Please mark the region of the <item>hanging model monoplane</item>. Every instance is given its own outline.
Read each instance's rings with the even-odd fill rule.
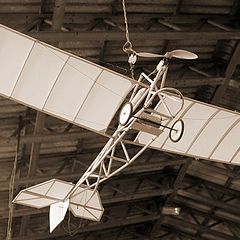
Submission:
[[[126,77],[29,37],[4,26],[0,24],[0,94],[4,96],[43,112],[103,135],[109,138],[108,142],[76,184],[55,179],[24,189],[13,199],[15,203],[37,208],[50,207],[50,232],[63,220],[68,208],[77,217],[99,221],[103,213],[103,209],[98,191],[98,185],[119,172],[135,160],[149,147],[163,151],[167,151],[192,157],[235,164],[240,164],[240,147],[238,138],[240,130],[240,114],[231,111],[183,97],[179,90],[172,88],[164,88],[170,58],[194,59],[198,56],[185,50],[175,50],[162,55],[134,52],[129,61],[135,61],[137,56],[142,57],[160,57],[160,61],[151,75],[141,74],[138,81]],[[111,135],[107,133],[111,120],[118,113],[118,125]],[[141,149],[134,153],[128,151],[127,145],[139,145]]]

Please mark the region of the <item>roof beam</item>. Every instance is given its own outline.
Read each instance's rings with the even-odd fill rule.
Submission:
[[[27,179],[36,175],[40,153],[41,143],[32,143],[31,150],[29,165],[27,177]],[[34,135],[41,133],[43,131],[45,120],[45,114],[41,113],[42,112],[37,112],[36,120],[35,122]],[[20,234],[21,236],[25,235],[29,219],[29,218],[30,217],[26,216],[21,219]]]
[[[231,213],[240,215],[240,210],[238,209],[233,205],[228,204],[219,200],[219,201],[214,200],[208,197],[204,196],[196,195],[198,194],[194,193],[184,190],[179,190],[178,193],[177,198],[184,199],[184,198],[191,199],[197,202],[205,204],[209,206],[214,206],[221,209],[225,210]]]
[[[202,184],[206,185],[210,189],[214,192],[222,193],[226,194],[235,198],[240,198],[240,192],[237,190],[230,189],[226,189],[221,183],[217,184],[204,179],[205,178],[196,178],[194,175],[193,177],[188,175],[189,176],[185,179],[187,183],[191,185],[192,184],[196,186],[198,186]],[[209,172],[211,172],[213,176],[214,174],[213,169],[212,170],[210,167]],[[203,169],[202,171],[207,171]]]
[[[228,87],[231,80],[232,75],[233,75],[235,70],[237,66],[240,62],[239,58],[240,54],[240,43],[239,41],[236,45],[236,46],[231,58],[225,71],[225,78],[226,78],[223,85],[220,87],[219,87],[214,96],[212,102],[215,104],[217,104],[221,102],[221,99],[224,94],[225,91]]]
[[[63,24],[64,19],[65,9],[66,4],[65,0],[55,0],[54,12],[53,14],[52,23],[52,27],[54,31],[59,31],[61,28]]]
[[[178,190],[183,181],[184,178],[187,172],[188,168],[191,164],[192,163],[192,159],[189,158],[185,163],[186,164],[181,165],[176,178],[173,186],[173,190],[172,192],[166,199],[163,206],[161,207],[167,206],[172,200],[177,193]],[[155,223],[152,228],[151,235],[151,237],[155,237],[154,236],[161,225],[164,219],[163,214],[162,217],[158,219]]]
[[[28,178],[31,177],[35,176],[37,168],[37,164],[39,159],[41,144],[40,142],[37,143],[33,142],[32,144],[30,158],[28,173]],[[34,132],[33,136],[38,135],[36,134],[40,134],[43,132],[45,121],[45,114],[41,113],[42,112],[37,112],[37,114],[35,124]]]
[[[85,131],[82,131],[78,132],[59,133],[41,134],[39,133],[35,135],[30,135],[22,136],[21,138],[21,142],[22,144],[35,143],[52,142],[63,141],[76,140],[82,138],[87,139],[96,136],[94,133]],[[10,137],[6,138],[1,138],[0,140],[0,144],[1,146],[6,145],[12,145],[16,144],[16,138],[14,137]]]
[[[96,231],[100,231],[107,230],[113,228],[128,226],[130,225],[142,223],[157,220],[160,216],[161,215],[153,214],[152,215],[148,215],[140,217],[136,217],[123,220],[123,219],[118,220],[114,219],[102,224],[91,224],[89,225],[79,229],[78,232],[84,233]],[[36,234],[27,236],[19,237],[13,237],[12,240],[32,240],[32,239],[36,240],[52,238],[55,238],[68,235],[68,234],[65,230],[61,230],[61,231],[49,234],[44,233],[44,235],[42,234]]]
[[[120,220],[112,219],[106,222],[101,224],[90,224],[79,230],[79,234],[95,231],[102,231],[107,230],[112,228],[116,228],[142,223],[151,221],[155,221],[160,218],[160,214],[151,214],[144,216],[136,216],[126,219],[118,219]],[[196,231],[202,227],[196,224],[180,219],[173,217],[166,216],[164,221],[163,226],[169,227],[180,233],[187,234],[192,234],[192,231]],[[21,236],[15,237],[11,240],[28,240],[35,239],[35,240],[61,237],[67,235],[66,231],[62,230],[54,233],[48,234],[45,233],[44,236],[41,234],[37,234],[26,236]],[[211,229],[206,229],[206,234],[213,235],[209,238],[205,235],[206,239],[212,239],[212,236],[221,237],[227,240],[235,240],[234,237],[225,233],[221,232]],[[197,238],[192,237],[196,240]]]
[[[167,31],[141,32],[131,32],[131,40],[133,41],[150,40],[148,39],[155,40],[187,40],[185,39],[192,40],[206,40],[204,39],[212,40],[216,40],[233,39],[237,40],[240,39],[240,33],[239,29],[234,31],[227,31],[229,32],[223,31],[198,31],[194,32],[190,31],[183,31],[179,32],[173,31]],[[40,40],[49,42],[54,41],[90,41],[97,38],[98,41],[102,41],[106,40],[111,41],[125,41],[125,35],[120,31],[80,31],[78,32],[47,32],[29,33],[29,35],[35,38]]]
[[[179,14],[183,0],[177,0],[176,6],[174,10],[174,14],[176,15]]]
[[[234,0],[232,6],[232,7],[230,15],[233,16],[237,15],[240,9],[240,1],[238,0]]]
[[[217,209],[217,207],[215,206],[211,206],[211,207],[207,214],[204,218],[204,219],[201,223],[201,224],[204,228],[198,229],[197,233],[196,231],[196,236],[199,237],[201,237],[204,233],[205,231],[205,227],[208,226],[209,223],[212,217]],[[226,193],[222,193],[216,197],[213,195],[212,194],[212,190],[209,191],[208,187],[206,184],[205,188],[209,193],[212,196],[213,200],[217,201],[221,201],[223,198],[225,194]],[[230,187],[232,180],[235,178],[228,177],[224,185],[225,190],[226,189]]]
[[[137,193],[135,190],[126,194],[124,193],[113,195],[109,191],[109,189],[113,186],[108,187],[108,184],[104,185],[104,188],[108,189],[108,196],[104,195],[102,201],[104,205],[105,206],[111,206],[115,205],[116,206],[120,204],[125,205],[129,204],[131,202],[139,201],[143,202],[145,200],[153,197],[157,197],[166,195],[172,192],[172,189],[162,185],[157,188],[153,189],[153,185],[151,182],[145,181],[144,187],[142,188],[137,189]],[[14,217],[25,216],[27,216],[36,214],[40,214],[49,212],[48,208],[39,209],[29,208],[22,208],[24,209],[19,208],[21,209],[16,209],[14,212]],[[8,212],[6,211],[1,213],[0,218],[1,219],[6,219],[8,216]],[[128,178],[124,180],[128,182],[131,181],[133,180]],[[142,179],[136,178],[141,184],[142,180]],[[112,197],[109,197],[109,195],[112,195]]]
[[[29,23],[18,31],[25,33],[26,33],[28,32],[36,26],[42,23],[43,21],[44,20],[40,17],[38,17],[38,18]]]
[[[185,78],[176,80],[174,79],[175,80],[168,79],[166,83],[166,86],[170,86],[180,88],[189,87],[197,87],[205,85],[209,85],[214,86],[223,84],[225,79],[224,77],[209,77],[203,78],[205,77],[198,77],[200,78],[195,78],[189,79]]]
[[[186,199],[184,198],[180,198],[176,197],[173,202],[182,206],[183,206],[184,212],[188,212],[193,213],[202,217],[206,217],[208,213],[208,211],[209,205],[201,204],[203,203],[198,204],[193,200]],[[240,217],[235,215],[233,216],[237,218],[232,218],[227,211],[219,210],[217,211],[215,211],[211,218],[217,220],[221,220],[227,222],[235,223],[237,224],[239,223],[239,219]],[[199,224],[200,224],[199,220],[198,223]]]
[[[160,171],[163,167],[170,166],[174,166],[183,164],[186,160],[185,159],[171,160],[167,159],[169,160],[162,160],[157,162],[145,163],[144,164],[140,163],[138,165],[134,166],[130,166],[126,169],[124,171],[124,175],[131,175],[145,173],[145,174]],[[15,186],[16,188],[25,186],[28,184],[30,185],[39,183],[44,181],[49,180],[49,175],[45,175],[47,176],[34,176],[30,178],[24,178],[16,179]],[[61,174],[51,175],[51,178],[56,178],[67,181],[70,180],[76,180],[80,177],[83,172],[79,172],[73,173],[72,172],[65,174]],[[0,191],[7,191],[9,187],[9,186],[8,182],[4,181],[0,183]],[[84,159],[89,159],[92,155],[91,153],[89,157],[84,157]],[[159,159],[159,155],[156,160]]]
[[[206,234],[208,234],[205,236],[204,234],[203,238],[206,239],[213,239],[212,237],[214,237],[214,239],[219,239],[221,237],[222,239],[229,240],[235,240],[236,238],[223,232],[220,232],[212,229],[206,228],[203,227],[203,226],[184,221],[184,219],[180,219],[175,217],[166,216],[163,224],[165,226],[169,226],[173,227],[181,232],[188,233],[192,234],[190,233],[193,231],[197,231],[204,228]],[[209,237],[207,237],[207,235],[209,236],[209,234],[213,236]],[[197,237],[196,239],[198,239]]]

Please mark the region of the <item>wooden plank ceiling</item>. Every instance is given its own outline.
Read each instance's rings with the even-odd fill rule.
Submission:
[[[148,150],[133,164],[119,175],[101,185],[100,191],[105,210],[101,223],[94,223],[77,219],[69,214],[57,230],[50,234],[48,228],[48,209],[38,210],[20,206],[14,206],[12,233],[12,240],[55,239],[102,239],[106,240],[137,239],[200,239],[233,240],[240,239],[240,192],[239,167],[176,156],[152,150]],[[175,49],[186,49],[199,54],[199,60],[193,61],[173,60],[166,85],[179,88],[184,95],[239,111],[240,107],[239,89],[240,83],[239,55],[240,23],[240,2],[236,0],[126,0],[131,41],[135,50],[162,53]],[[34,111],[4,98],[0,98],[0,239],[5,239],[7,227],[9,182],[14,160],[18,131],[21,130],[21,138],[14,191],[15,195],[20,189],[55,177],[63,180],[75,182],[81,175],[97,154],[107,140],[88,131]],[[0,23],[8,26],[122,73],[130,75],[126,54],[121,50],[125,40],[124,25],[121,0],[0,0]],[[151,72],[157,60],[140,58],[135,68],[136,78],[141,71]],[[162,210],[167,206],[181,207],[180,216],[163,215]],[[23,119],[19,126],[19,115]]]

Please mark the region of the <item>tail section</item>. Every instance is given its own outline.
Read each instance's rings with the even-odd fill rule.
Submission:
[[[104,211],[99,194],[97,190],[90,189],[85,185],[81,185],[75,189],[74,188],[75,184],[55,179],[54,179],[38,184],[20,191],[13,201],[14,203],[32,207],[37,208],[41,208],[50,206],[49,220],[50,228],[51,233],[63,220],[66,214],[68,207],[75,217],[83,218],[94,221],[100,221],[101,218]]]

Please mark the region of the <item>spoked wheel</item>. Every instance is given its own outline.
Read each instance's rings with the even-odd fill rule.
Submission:
[[[181,139],[184,131],[184,124],[183,120],[179,119],[180,120],[175,121],[172,126],[169,133],[169,137],[171,140],[171,141],[176,143],[177,142]]]
[[[132,115],[133,110],[133,106],[131,102],[126,102],[122,107],[119,113],[119,115],[118,120],[119,124],[123,126],[127,124]]]

